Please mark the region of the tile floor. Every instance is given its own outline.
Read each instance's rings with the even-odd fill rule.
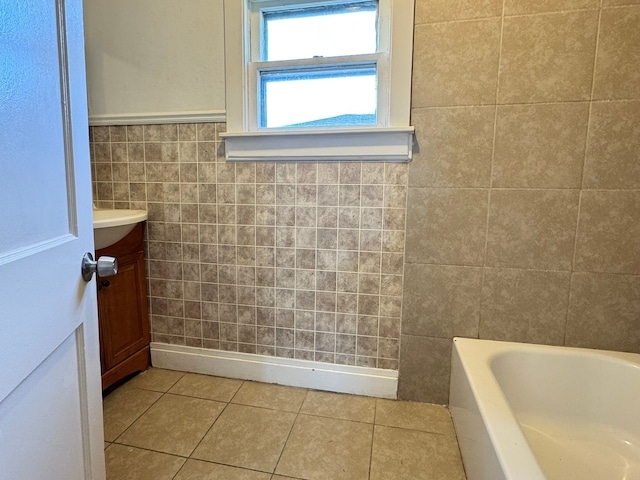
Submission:
[[[457,442],[448,409],[440,406],[338,394],[151,368],[138,375],[106,396],[104,400],[105,450],[108,480],[316,480],[403,480],[465,480]]]

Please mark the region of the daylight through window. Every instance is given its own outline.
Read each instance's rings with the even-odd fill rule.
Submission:
[[[236,161],[408,161],[412,154],[412,128],[409,123],[414,0],[225,0],[225,34],[227,131],[224,135],[226,159]]]
[[[357,2],[264,7],[260,2],[252,2],[253,15],[257,17],[253,24],[258,26],[258,32],[252,32],[253,52],[252,59],[256,63],[258,128],[290,128],[376,125],[378,121],[378,5],[377,1],[357,1]]]

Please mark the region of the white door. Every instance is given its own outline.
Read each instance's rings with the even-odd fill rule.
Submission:
[[[81,257],[87,251],[93,251],[92,212],[82,24],[82,0],[1,0],[0,5],[0,480],[55,480],[104,479],[104,463],[97,315],[95,279],[86,284],[81,277]]]

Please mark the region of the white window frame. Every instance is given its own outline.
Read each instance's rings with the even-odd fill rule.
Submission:
[[[309,65],[310,60],[298,61],[260,62],[258,38],[260,25],[259,8],[278,5],[323,4],[334,3],[334,0],[225,0],[225,51],[227,131],[224,135],[226,160],[240,162],[273,161],[376,161],[405,162],[411,160],[413,145],[413,127],[409,126],[410,111],[414,0],[379,0],[379,52],[368,56],[341,57],[338,61],[348,63],[357,59],[377,62],[378,71],[378,89],[377,124],[372,126],[293,128],[259,128],[257,122],[258,70],[287,65]],[[316,64],[336,63],[336,57],[329,59],[313,59]]]

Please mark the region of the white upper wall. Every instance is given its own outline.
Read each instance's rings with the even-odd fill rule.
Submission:
[[[223,0],[84,0],[84,10],[89,116],[91,125],[150,123],[163,123],[224,120],[225,105],[224,70],[224,25]]]

